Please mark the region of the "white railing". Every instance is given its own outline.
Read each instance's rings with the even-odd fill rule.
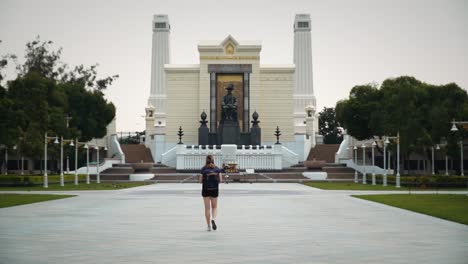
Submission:
[[[350,153],[350,149],[349,151],[350,145],[350,136],[346,134],[345,134],[337,152],[335,154],[335,163],[342,163],[339,161],[344,160],[346,160],[350,158],[351,158]]]
[[[163,164],[175,167],[179,170],[199,170],[205,163],[206,155],[214,155],[215,163],[220,166],[224,163],[235,162],[238,169],[278,170],[298,163],[298,154],[281,145],[266,146],[242,146],[239,150],[236,145],[223,145],[220,149],[215,146],[195,146],[177,145],[163,155]]]
[[[289,149],[283,146],[282,147],[282,168],[293,166],[299,162],[299,155],[295,153]]]
[[[104,161],[99,164],[99,171],[102,172],[105,170],[113,167],[113,164],[117,164],[121,163],[121,160],[117,159],[107,159],[107,157]],[[96,164],[91,164],[93,165],[89,165],[89,174],[93,174],[93,175],[97,174],[97,168]],[[77,173],[80,174],[87,174],[87,166],[78,168]],[[70,171],[71,174],[75,173],[73,172],[75,171]]]
[[[360,173],[373,174],[371,173],[380,174],[384,174],[385,170],[384,169],[377,166],[367,165],[361,165],[354,163],[355,162],[351,159],[347,159],[349,160],[341,160],[341,163],[346,164],[346,166],[355,170],[359,172]],[[387,174],[391,174],[391,171],[389,170],[388,169]]]
[[[113,152],[112,155],[121,160],[121,163],[125,163],[125,155],[122,150],[116,134],[113,134],[111,138],[111,148]]]
[[[176,149],[177,145],[175,146],[164,153],[162,155],[161,163],[171,167],[176,167],[176,153],[177,153]]]

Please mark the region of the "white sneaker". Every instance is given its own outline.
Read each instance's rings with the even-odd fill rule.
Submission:
[[[211,231],[211,226],[209,224],[207,227],[207,231]]]

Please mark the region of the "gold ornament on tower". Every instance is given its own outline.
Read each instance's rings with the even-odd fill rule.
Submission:
[[[225,49],[225,53],[228,55],[233,55],[234,53],[234,46],[231,44],[233,43],[229,43],[226,47]]]

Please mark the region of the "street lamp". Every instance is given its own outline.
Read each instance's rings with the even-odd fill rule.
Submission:
[[[363,184],[367,184],[366,173],[365,155],[365,148],[366,148],[365,144],[362,144],[362,148],[363,158],[363,178],[362,180]]]
[[[435,173],[434,158],[434,151],[435,153],[434,149],[435,150],[434,146],[431,147],[431,151],[432,157],[431,155],[432,159],[432,175],[436,174]]]
[[[99,183],[100,183],[100,173],[99,164],[100,166],[99,161],[99,147],[96,143],[95,148],[96,152],[97,150],[97,156],[96,165],[97,171],[96,182]]]
[[[396,137],[387,136],[386,139],[385,143],[387,144],[390,143],[389,139],[396,139],[397,145],[397,162],[396,160],[397,167],[396,172],[397,170],[396,177],[396,187],[399,188],[401,187],[400,182],[400,139],[399,132],[398,132]]]
[[[387,186],[387,167],[386,163],[387,163],[386,151],[386,147],[389,143],[388,137],[384,136],[385,139],[384,142],[383,160],[384,173],[383,177],[383,181],[382,185],[385,186]]]
[[[63,136],[60,139],[61,148],[60,149],[60,186],[64,187],[64,181],[63,164],[63,143],[66,142],[64,143],[70,142],[70,146],[74,146],[73,140],[71,139],[64,139]]]
[[[372,173],[372,185],[376,185],[375,172],[375,170],[374,165],[375,167],[375,162],[374,149],[377,145],[375,141],[373,141],[372,146],[372,164],[373,168]]]
[[[78,172],[77,174],[78,166],[78,149],[79,145],[84,145],[84,149],[86,149],[87,153],[87,184],[89,184],[89,157],[88,146],[86,142],[79,142],[78,139],[75,138],[75,163],[74,180],[74,184],[77,185],[78,185]]]
[[[355,161],[354,162],[357,167],[357,147],[356,145],[353,147],[354,151],[354,157]],[[355,169],[354,176],[354,182],[357,183],[358,183],[358,176],[357,169]]]
[[[58,138],[57,136],[53,137],[49,137],[47,136],[47,132],[45,132],[44,139],[44,175],[43,186],[44,188],[48,188],[48,182],[47,163],[47,150],[48,140],[51,139],[55,139],[53,143],[56,144],[58,144],[59,143]]]
[[[464,167],[463,160],[464,162],[463,151],[463,138],[461,138],[460,141],[460,162],[461,176],[464,176]],[[456,125],[459,124],[459,125],[463,125],[462,127],[466,129],[466,125],[468,124],[468,121],[456,121],[453,119],[451,123],[452,123],[452,126],[451,131],[454,132],[460,131],[459,130]],[[468,189],[468,178],[467,180],[467,191]]]
[[[8,175],[8,148],[9,147],[5,146],[5,170],[4,174],[7,175]]]

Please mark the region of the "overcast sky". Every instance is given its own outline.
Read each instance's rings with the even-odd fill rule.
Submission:
[[[144,111],[150,91],[152,20],[153,14],[168,14],[171,26],[171,64],[198,64],[197,42],[201,40],[222,40],[229,34],[239,40],[257,40],[262,41],[261,64],[290,64],[293,60],[293,21],[296,13],[310,13],[312,24],[312,43],[314,86],[318,108],[333,107],[338,100],[346,98],[354,85],[375,82],[379,84],[386,78],[409,74],[423,81],[435,84],[454,82],[464,88],[468,89],[468,1],[391,0],[387,1],[367,0],[320,1],[304,0],[275,1],[271,0],[199,1],[154,0],[150,1],[105,1],[85,0],[75,1],[53,0],[28,1],[20,0],[0,0],[0,55],[11,53],[24,57],[25,43],[40,35],[42,40],[53,40],[57,47],[63,47],[63,61],[71,65],[100,63],[99,73],[103,76],[119,73],[120,77],[106,92],[106,97],[117,106],[117,131],[140,131],[144,129]]]

